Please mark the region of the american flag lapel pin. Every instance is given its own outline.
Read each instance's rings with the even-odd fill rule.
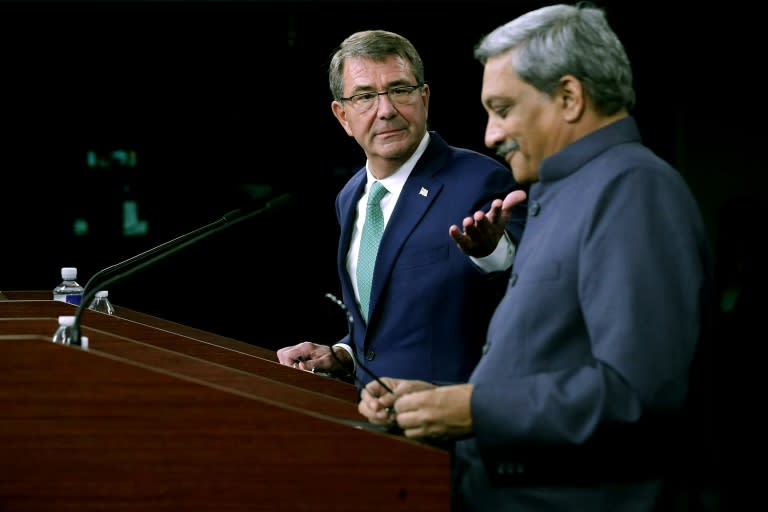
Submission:
[[[422,187],[421,188],[419,192],[419,196],[420,195],[424,197],[427,197],[428,195],[428,191],[426,188]]]

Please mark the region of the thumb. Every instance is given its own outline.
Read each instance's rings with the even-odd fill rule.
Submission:
[[[512,215],[514,208],[525,200],[527,196],[525,192],[521,190],[514,190],[507,195],[503,200],[501,213],[499,220],[502,225],[506,225]]]
[[[522,203],[527,197],[525,191],[521,190],[514,190],[507,195],[504,199],[502,205],[502,209],[506,211],[511,209],[518,204]]]

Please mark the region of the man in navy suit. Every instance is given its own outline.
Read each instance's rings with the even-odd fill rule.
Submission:
[[[549,6],[526,13],[485,36],[474,53],[484,67],[481,99],[488,115],[484,141],[506,159],[517,181],[528,185],[528,218],[505,294],[492,317],[483,356],[466,384],[436,386],[432,383],[381,377],[390,391],[371,381],[361,394],[358,410],[372,422],[397,424],[409,438],[456,440],[453,490],[455,511],[567,511],[612,512],[669,510],[667,489],[686,453],[682,452],[695,356],[709,330],[712,310],[712,256],[697,202],[679,173],[642,144],[637,125],[629,113],[635,99],[630,64],[622,44],[609,26],[602,10],[581,4]],[[494,202],[487,218],[478,214],[449,230],[462,247],[496,223],[503,223],[513,205],[509,197]]]
[[[377,374],[437,382],[465,382],[479,359],[491,313],[502,296],[515,247],[521,235],[525,218],[524,207],[507,223],[506,235],[472,247],[466,256],[449,235],[448,226],[489,208],[491,201],[519,188],[508,170],[495,158],[465,149],[449,146],[436,132],[427,130],[430,87],[425,81],[424,64],[410,41],[396,33],[380,30],[356,32],[344,40],[330,62],[329,75],[333,113],[348,135],[354,138],[365,152],[366,164],[346,184],[336,198],[336,212],[341,231],[337,259],[343,302],[350,314],[350,334],[332,347],[306,342],[277,350],[280,363],[306,370],[331,372],[352,371],[360,386]],[[359,288],[355,277],[369,189],[377,181],[388,191],[380,202],[385,224],[374,267],[367,318],[361,313]]]

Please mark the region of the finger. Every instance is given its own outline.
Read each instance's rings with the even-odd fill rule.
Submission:
[[[384,410],[393,409],[395,403],[397,398],[395,395],[388,393],[376,398],[377,410]]]
[[[479,223],[484,217],[484,213],[480,220],[473,219],[472,222],[464,226],[464,235],[471,241],[475,241],[475,239],[479,234]]]
[[[472,239],[467,235],[466,231],[466,226],[462,225],[461,229],[456,225],[452,225],[449,229],[449,234],[454,241],[462,248],[470,248],[472,243]]]
[[[301,360],[301,351],[295,348],[291,348],[289,349],[283,349],[277,352],[279,362],[283,364],[292,366],[294,362]]]
[[[485,216],[490,223],[495,223],[502,209],[503,203],[501,199],[495,199],[491,204],[489,209]]]
[[[503,201],[502,206],[503,209],[507,210],[522,202],[526,199],[527,195],[524,190],[516,190],[511,192],[507,195]]]
[[[376,418],[375,419],[376,412],[371,409],[368,402],[365,400],[361,400],[358,404],[358,412],[368,420],[373,422]]]
[[[309,365],[308,370],[316,374],[326,374],[327,370],[329,366],[324,359],[311,359],[311,365]]]
[[[288,365],[292,364],[293,360],[293,358],[289,356],[288,351],[288,349],[281,349],[276,352],[276,353],[278,360],[281,364]]]
[[[396,422],[400,429],[402,429],[407,437],[418,438],[423,437],[426,432],[427,426],[422,420],[422,411],[419,409],[411,409],[405,410],[408,406],[404,406],[398,403],[395,409],[395,416]]]
[[[473,239],[474,247],[479,248],[487,245],[490,241],[494,241],[498,239],[496,226],[492,225],[487,217],[483,217],[480,221],[467,230],[468,235]]]
[[[449,235],[457,244],[461,244],[461,242],[463,235],[461,231],[457,225],[451,225],[449,228]]]
[[[359,404],[362,408],[364,406],[367,412],[365,416],[369,416],[375,411],[376,403],[376,398],[369,394],[366,389],[363,389],[363,392],[361,392]]]
[[[377,381],[373,380],[366,385],[364,389],[370,396],[374,398],[378,401],[378,398],[383,395],[385,391]]]
[[[389,408],[382,408],[377,410],[371,411],[369,419],[372,422],[379,424],[391,424],[395,421],[396,414],[393,409]]]
[[[387,417],[386,411],[379,411],[368,417],[368,421],[374,424],[381,425],[390,425],[390,421],[388,415]]]
[[[358,405],[358,412],[365,417],[372,423],[377,424],[388,424],[389,414],[385,409],[371,408],[371,402],[363,400],[361,400]]]

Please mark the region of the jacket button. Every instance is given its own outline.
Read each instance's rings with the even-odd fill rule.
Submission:
[[[490,349],[492,343],[488,342],[484,345],[483,344],[482,353],[484,355],[486,355]]]
[[[529,211],[531,216],[537,216],[539,213],[541,208],[540,204],[536,201],[531,201],[529,205]]]
[[[518,278],[518,277],[516,273],[512,273],[510,276],[509,281],[509,286],[513,286],[515,285]]]
[[[376,354],[375,355],[375,351],[371,349],[368,349],[365,354],[365,356],[366,360],[370,361],[374,359]]]

